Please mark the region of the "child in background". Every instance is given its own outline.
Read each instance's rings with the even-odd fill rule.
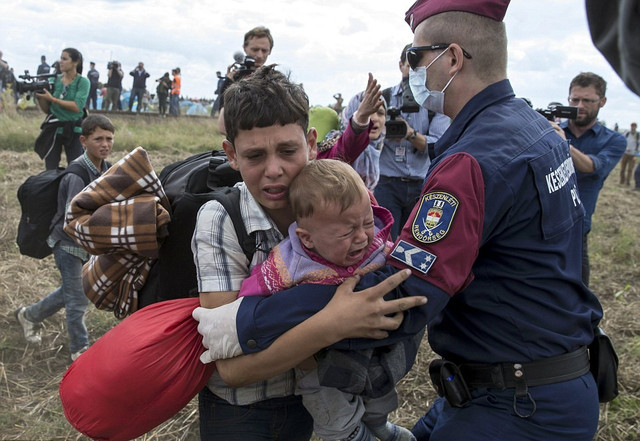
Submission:
[[[273,248],[266,261],[254,268],[251,275],[242,284],[239,296],[258,295],[270,295],[302,283],[339,284],[349,277],[371,271],[383,266],[392,243],[387,240],[393,219],[387,209],[372,204],[371,196],[358,173],[349,165],[341,161],[326,159],[309,162],[290,184],[289,198],[296,220],[289,228],[289,236]],[[397,395],[394,387],[382,395],[373,397],[343,392],[335,388],[321,386],[314,359],[296,369],[298,392],[302,397],[303,403],[313,418],[315,433],[324,439],[346,438],[350,435],[359,440],[375,440],[374,435],[382,440],[414,440],[410,432],[387,421],[388,414],[397,408]],[[321,363],[331,360],[323,355]],[[351,363],[346,369],[352,369],[355,363]],[[362,352],[355,357],[363,357]]]
[[[53,250],[54,258],[62,279],[62,285],[35,304],[18,308],[15,312],[16,318],[23,329],[25,339],[31,343],[41,343],[40,322],[65,307],[67,328],[69,336],[69,349],[72,362],[89,347],[88,333],[84,318],[89,301],[84,293],[82,283],[82,266],[88,259],[88,253],[73,241],[63,230],[66,210],[74,196],[87,186],[82,177],[74,173],[68,173],[61,179],[58,191],[58,206],[56,214],[52,221],[52,230],[47,242]],[[75,159],[71,164],[78,163],[87,170],[90,181],[95,180],[112,165],[106,160],[113,147],[115,129],[109,118],[102,115],[89,115],[82,123],[82,133],[79,139],[85,151],[83,155]]]

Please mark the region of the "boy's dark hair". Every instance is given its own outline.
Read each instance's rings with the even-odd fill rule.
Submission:
[[[263,26],[259,26],[252,29],[245,34],[244,39],[243,47],[246,47],[248,44],[250,39],[255,38],[264,38],[264,37],[268,38],[270,45],[270,50],[274,49],[273,48],[274,42],[271,34],[269,29]]]
[[[86,137],[90,136],[95,130],[99,128],[113,133],[115,132],[115,128],[110,119],[103,115],[97,114],[93,114],[88,116],[83,120],[82,125],[82,135]]]
[[[309,100],[301,85],[291,82],[288,77],[275,69],[275,65],[260,67],[251,75],[231,85],[225,92],[224,97],[225,127],[227,139],[233,144],[239,130],[250,130],[256,127],[262,128],[277,125],[298,124],[307,133],[309,118]]]
[[[597,95],[601,98],[605,97],[606,91],[606,82],[603,78],[596,74],[591,72],[583,72],[574,77],[570,84],[569,93],[573,87],[576,86],[584,88],[588,87],[593,86],[596,90]]]

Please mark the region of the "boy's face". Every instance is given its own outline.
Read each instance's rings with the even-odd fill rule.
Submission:
[[[316,155],[316,131],[312,129],[307,135],[300,126],[292,123],[283,126],[277,125],[266,127],[255,127],[250,130],[239,130],[233,146],[228,140],[223,141],[223,146],[232,167],[240,172],[247,187],[251,194],[270,216],[275,219],[277,211],[286,210],[290,216],[290,208],[288,196],[290,183],[302,169],[308,161],[314,159]]]
[[[370,198],[363,187],[362,196],[359,202],[342,211],[340,207],[333,203],[323,205],[315,210],[313,215],[307,218],[299,220],[296,232],[304,245],[335,265],[346,267],[359,263],[365,256],[374,238],[374,220]]]
[[[106,159],[111,152],[114,141],[114,133],[101,128],[98,128],[86,137],[84,136],[80,136],[80,140],[86,151],[89,158],[99,170],[103,160]]]

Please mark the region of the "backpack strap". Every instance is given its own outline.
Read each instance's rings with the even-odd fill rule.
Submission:
[[[225,209],[229,215],[234,227],[240,245],[249,262],[251,262],[255,253],[258,248],[256,244],[256,232],[249,234],[246,229],[240,210],[240,189],[236,187],[229,187],[225,188],[221,188],[215,198]]]
[[[86,167],[81,164],[73,162],[67,166],[59,176],[57,181],[57,185],[59,186],[64,176],[65,175],[70,173],[80,177],[83,181],[85,188],[91,181],[89,171]],[[65,214],[61,214],[56,213],[53,218],[51,225],[53,225],[59,222],[60,218],[65,216]]]
[[[74,162],[70,163],[66,168],[63,173],[64,174],[71,173],[76,175],[80,177],[83,181],[86,187],[91,181],[90,174],[89,176],[89,171],[86,167],[81,164]]]

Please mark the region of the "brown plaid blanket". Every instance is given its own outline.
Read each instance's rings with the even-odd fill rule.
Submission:
[[[144,285],[153,261],[157,258],[160,245],[167,232],[167,225],[170,221],[170,205],[166,195],[144,149],[138,147],[115,164],[106,172],[73,198],[65,217],[65,231],[82,247],[93,255],[83,268],[83,286],[86,296],[100,309],[112,311],[117,318],[123,318],[137,309],[138,292]]]

